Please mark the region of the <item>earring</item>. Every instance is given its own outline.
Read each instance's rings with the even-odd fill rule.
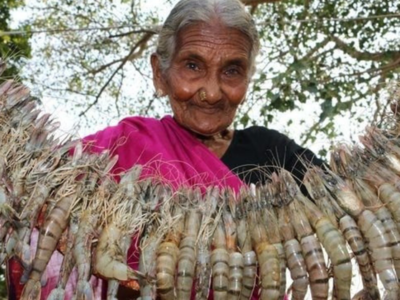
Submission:
[[[155,95],[156,98],[160,98],[164,96],[164,91],[163,90],[159,88],[159,89],[156,90]]]
[[[203,90],[201,90],[199,94],[200,100],[201,102],[202,100],[202,102],[207,100],[207,95],[205,91]]]

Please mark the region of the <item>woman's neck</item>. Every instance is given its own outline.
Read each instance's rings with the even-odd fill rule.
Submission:
[[[212,152],[218,157],[220,158],[224,155],[228,148],[232,140],[233,136],[233,130],[225,129],[225,130],[219,133],[209,136],[204,136],[199,134],[195,134],[196,138],[202,143]]]

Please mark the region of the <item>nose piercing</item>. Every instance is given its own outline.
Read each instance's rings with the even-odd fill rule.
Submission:
[[[164,91],[161,89],[157,89],[155,93],[155,97],[158,98],[162,97],[163,95],[164,97]]]
[[[207,96],[205,91],[203,90],[201,91],[200,91],[199,95],[200,99],[202,102],[206,100],[207,100]]]

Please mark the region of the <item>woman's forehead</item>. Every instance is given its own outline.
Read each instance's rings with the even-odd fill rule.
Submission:
[[[179,56],[187,54],[194,55],[198,52],[198,53],[210,51],[220,51],[225,52],[225,55],[230,53],[233,55],[246,56],[250,55],[252,45],[248,37],[239,30],[222,25],[218,23],[212,23],[208,24],[204,23],[198,23],[186,27],[179,32],[177,39],[175,54],[174,56]]]

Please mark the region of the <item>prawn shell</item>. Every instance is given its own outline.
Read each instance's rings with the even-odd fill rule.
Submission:
[[[314,235],[310,235],[301,239],[301,244],[303,255],[305,259],[306,264],[309,275],[310,286],[313,299],[326,299],[328,296],[328,282],[329,278],[327,273],[327,269],[325,263],[322,250],[319,243]]]
[[[39,300],[41,297],[41,285],[40,281],[41,280],[37,281],[33,279],[29,279],[27,283],[25,285],[23,289],[21,299],[35,300]]]
[[[284,250],[283,245],[279,243],[280,244],[273,244],[273,245],[276,249],[277,250],[280,264],[280,298],[283,298],[285,294],[286,290],[286,263]]]
[[[392,215],[386,207],[381,207],[374,213],[382,223],[385,229],[387,234],[390,241],[390,246],[392,254],[393,259],[393,263],[397,274],[397,277],[400,278],[400,234],[396,225],[392,218]]]
[[[209,288],[212,274],[211,269],[211,262],[209,245],[205,245],[204,247],[198,249],[197,255],[196,276],[196,299],[208,299],[209,294],[210,292]]]
[[[261,280],[260,278],[261,294],[261,299],[266,299],[270,300],[275,299],[279,299],[280,293],[280,264],[277,250],[274,246],[267,243],[263,243],[258,246],[257,256],[260,266],[260,272]]]
[[[380,199],[385,203],[392,214],[396,222],[399,229],[400,231],[400,192],[394,187],[390,184],[388,183],[384,183],[379,187],[378,192]]]
[[[195,257],[196,247],[196,242],[195,238],[191,236],[187,236],[181,240],[179,248],[180,250],[178,260],[177,288],[177,293],[178,299],[185,299],[190,296],[192,286],[193,282],[195,269],[196,265]],[[206,264],[208,269],[210,264]]]
[[[33,264],[32,272],[30,274],[30,278],[39,281],[53,253],[56,249],[59,240],[64,231],[67,227],[69,218],[71,204],[76,198],[76,194],[74,193],[61,199],[53,209],[50,215],[46,219],[45,225],[41,228],[35,257]]]
[[[156,277],[156,266],[157,268],[156,261],[157,263],[156,254],[159,240],[155,232],[150,232],[148,237],[142,245],[141,254],[139,264],[139,270],[141,273],[151,277]],[[156,287],[155,282],[151,282],[146,279],[148,278],[143,278],[141,282],[141,288],[140,290],[142,299],[151,299],[155,298],[156,293]]]
[[[348,215],[344,215],[339,221],[340,230],[342,231],[345,238],[349,244],[356,258],[360,271],[362,278],[363,284],[366,290],[373,299],[380,299],[379,291],[377,288],[377,282],[375,274],[365,245],[364,240],[360,231],[355,221]]]
[[[121,248],[114,244],[121,238],[121,231],[114,222],[105,227],[101,233],[99,239],[96,249],[93,267],[95,272],[103,277],[110,279],[116,279],[120,281],[127,281],[136,280],[146,277],[139,272],[134,270],[123,262],[126,254],[122,252]]]
[[[157,290],[161,297],[165,294],[173,293],[174,289],[176,264],[178,257],[179,253],[179,249],[174,242],[164,242],[158,247],[157,258],[157,273],[156,278]]]
[[[293,292],[293,299],[299,300],[304,299],[307,293],[308,288],[309,284],[309,280],[304,258],[301,251],[301,247],[299,243],[296,239],[292,239],[285,242],[284,247],[287,264],[290,271],[291,278],[293,281],[293,287],[292,285]]]
[[[253,292],[255,286],[257,274],[257,257],[255,252],[254,251],[250,251],[243,254],[243,260],[244,264],[243,273],[243,287],[241,293],[241,299],[249,299],[251,296]]]
[[[228,263],[229,267],[229,278],[228,289],[229,297],[232,299],[236,299],[232,297],[236,297],[240,296],[240,295],[242,288],[243,282],[242,284],[243,279],[244,259],[244,258],[242,254],[238,252],[234,252],[229,254],[229,259]]]
[[[317,235],[328,254],[331,261],[332,261],[335,283],[336,296],[340,299],[350,299],[350,290],[352,275],[352,268],[350,255],[348,252],[345,240],[341,234],[331,223],[327,218],[324,217],[317,221],[316,226]]]
[[[212,274],[213,278],[212,280],[214,293],[214,297],[219,298],[225,298],[227,295],[228,287],[229,265],[229,255],[227,249],[218,248],[213,250],[211,256]]]
[[[362,202],[352,190],[348,188],[349,189],[343,189],[339,191],[341,192],[336,193],[339,204],[342,208],[344,210],[349,214],[354,217],[356,217],[360,215],[365,208]]]
[[[390,243],[382,224],[371,211],[366,210],[359,216],[358,223],[360,228],[369,244],[370,256],[375,270],[382,282],[385,288],[385,290],[388,294],[386,299],[397,299],[397,295],[399,290],[398,279],[392,263],[392,257],[391,250],[389,246]]]

